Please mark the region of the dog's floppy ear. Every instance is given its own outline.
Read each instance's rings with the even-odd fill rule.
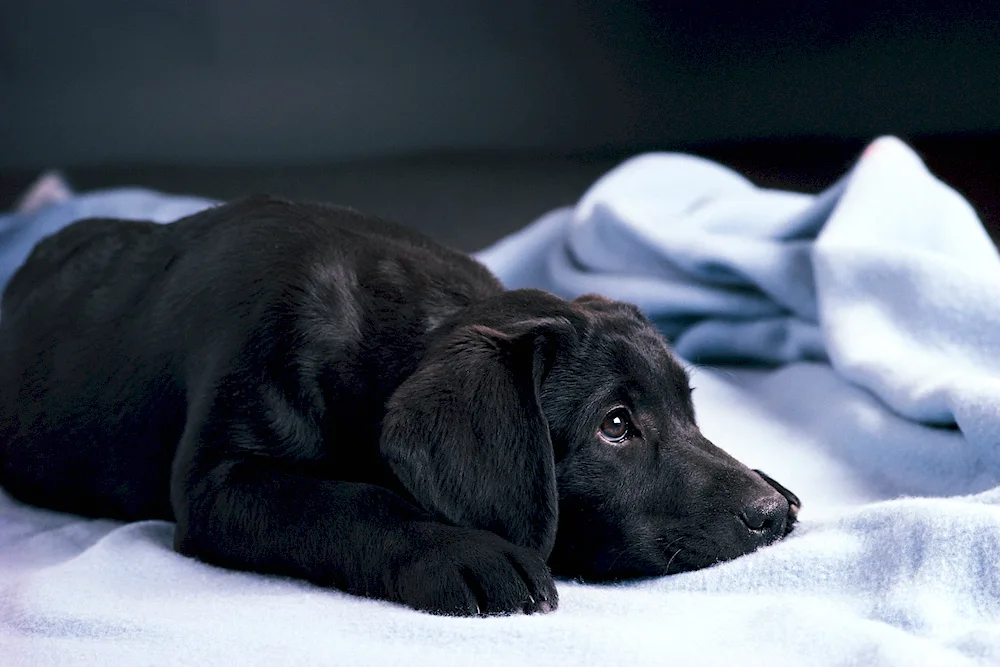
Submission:
[[[558,509],[554,456],[548,425],[539,402],[540,385],[563,338],[574,333],[570,322],[558,316],[456,327],[432,348],[414,373],[396,390],[388,402],[381,440],[381,453],[403,485],[422,506],[456,524],[488,530],[516,544],[536,549],[547,558],[554,544]]]

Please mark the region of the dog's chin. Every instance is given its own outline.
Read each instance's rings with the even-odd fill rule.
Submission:
[[[554,575],[561,578],[570,579],[584,583],[606,583],[646,578],[658,576],[665,563],[658,555],[651,550],[644,553],[642,549],[623,549],[618,546],[603,548],[595,544],[579,545],[575,547],[562,548],[557,544],[548,562]]]
[[[726,558],[717,555],[705,556],[701,550],[694,550],[681,546],[677,541],[667,548],[663,546],[671,544],[671,540],[658,539],[647,543],[635,544],[624,550],[618,546],[595,550],[591,544],[589,557],[581,557],[581,549],[554,550],[549,562],[552,571],[556,576],[586,583],[610,583],[653,578],[701,569],[721,561],[736,557],[742,554],[734,554]]]
[[[634,544],[624,550],[618,546],[601,549],[588,548],[561,548],[558,544],[549,561],[552,572],[559,577],[587,583],[608,583],[661,577],[700,570],[734,560],[776,543],[792,532],[797,521],[796,509],[790,508],[784,532],[769,541],[752,546],[724,539],[714,540],[707,536],[678,538],[667,535],[643,544]]]
[[[658,549],[657,557],[644,559],[642,563],[632,563],[627,569],[605,573],[605,579],[615,580],[637,578],[659,577],[700,570],[734,560],[778,543],[792,532],[797,522],[797,506],[791,506],[783,533],[768,541],[751,546],[741,543],[733,543],[727,540],[715,542],[708,539],[678,539],[660,538],[659,544],[672,545],[665,549]],[[647,552],[653,551],[653,546]]]
[[[549,562],[555,576],[580,582],[597,584],[623,582],[655,578],[699,570],[737,557],[742,554],[723,556],[702,554],[685,550],[678,552],[673,550],[668,553],[664,553],[641,561],[635,560],[622,564],[620,557],[614,564],[607,563],[612,557],[596,559],[592,566],[582,568],[562,566],[557,562]]]

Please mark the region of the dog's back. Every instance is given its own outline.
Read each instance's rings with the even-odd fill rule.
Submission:
[[[81,514],[129,519],[170,518],[169,487],[171,462],[189,411],[233,363],[252,363],[265,359],[322,336],[367,342],[343,373],[365,373],[366,364],[380,364],[378,348],[393,345],[400,360],[419,354],[419,335],[457,307],[501,289],[489,273],[464,255],[443,248],[408,230],[343,209],[256,198],[208,210],[170,225],[97,219],[77,222],[40,243],[4,291],[0,333],[0,483],[15,496],[32,503]],[[420,293],[422,304],[403,304],[384,322],[360,321],[357,300],[398,299]],[[390,392],[398,378],[380,366],[370,391]],[[398,355],[399,345],[414,347],[410,355]],[[365,306],[364,312],[389,312]]]

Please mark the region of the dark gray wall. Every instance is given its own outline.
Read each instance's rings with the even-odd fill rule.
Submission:
[[[866,10],[802,8],[776,3],[646,2],[583,0],[40,0],[29,2],[0,1],[0,168],[119,163],[319,161],[409,153],[461,150],[589,151],[768,137],[865,137],[885,131],[909,135],[1000,131],[1000,47],[996,3],[949,3],[946,11],[930,3],[866,3]]]

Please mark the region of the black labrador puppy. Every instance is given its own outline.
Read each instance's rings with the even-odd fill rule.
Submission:
[[[177,551],[221,566],[298,577],[358,595],[395,601],[429,612],[460,615],[547,611],[558,605],[552,573],[593,580],[659,575],[708,566],[772,543],[791,531],[799,500],[776,482],[740,464],[706,439],[696,425],[688,377],[661,336],[634,306],[588,295],[569,302],[538,290],[506,291],[482,264],[417,234],[350,210],[260,197],[207,210],[169,225],[102,219],[81,220],[39,243],[5,290],[0,326],[0,481],[11,495],[29,503],[94,517],[175,520]]]

